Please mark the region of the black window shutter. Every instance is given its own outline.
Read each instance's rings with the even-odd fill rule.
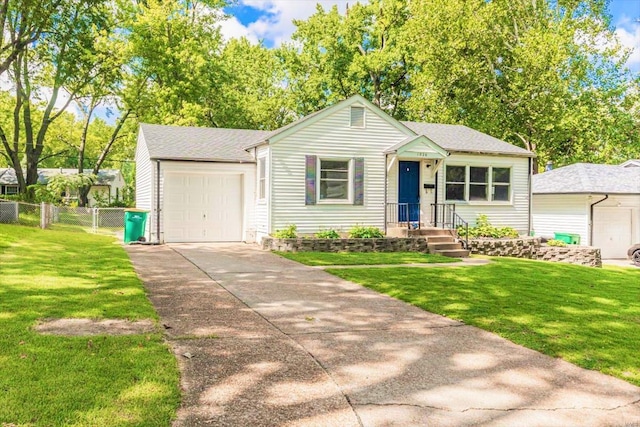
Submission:
[[[317,156],[313,155],[306,155],[305,182],[305,205],[316,205],[316,197],[317,161]]]
[[[354,205],[364,205],[364,158],[355,158],[354,161]]]

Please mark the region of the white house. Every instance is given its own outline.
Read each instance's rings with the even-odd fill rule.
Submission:
[[[626,258],[628,249],[632,244],[640,242],[640,161],[629,161],[619,165],[608,165],[581,163],[570,165],[535,175],[533,179],[533,207],[532,212],[535,235],[552,239],[556,233],[570,233],[580,235],[580,244],[599,247],[603,258]]]
[[[530,176],[532,153],[464,126],[405,122],[397,121],[358,94],[272,132],[230,129],[181,127],[141,124],[136,153],[136,207],[150,211],[147,236],[153,242],[254,241],[294,223],[300,234],[309,234],[325,229],[347,230],[355,225],[368,225],[385,229],[399,225],[441,224],[446,212],[453,209],[460,217],[473,224],[478,214],[486,214],[495,225],[514,227],[524,235],[530,231]]]
[[[123,176],[120,170],[114,169],[104,169],[99,171],[95,182],[91,187],[88,196],[89,205],[94,206],[99,198],[104,201],[111,202],[122,199],[122,193],[126,184]],[[18,194],[18,182],[14,168],[5,168],[0,170],[0,195],[13,195]],[[46,185],[49,179],[57,175],[74,175],[78,173],[78,169],[62,168],[42,168],[38,170],[38,184]],[[63,196],[69,200],[78,199],[77,189],[71,189]]]

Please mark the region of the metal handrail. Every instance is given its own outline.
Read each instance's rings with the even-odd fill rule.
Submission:
[[[444,229],[449,229],[453,233],[455,233],[455,237],[462,242],[465,249],[468,249],[469,245],[468,240],[469,225],[455,210],[455,204],[439,204],[435,203],[431,204],[432,216],[431,214],[432,221],[435,227],[440,227]],[[464,239],[460,237],[459,229],[463,229]]]
[[[406,222],[407,229],[421,229],[420,207],[420,203],[386,203],[386,220],[387,224],[401,224]]]

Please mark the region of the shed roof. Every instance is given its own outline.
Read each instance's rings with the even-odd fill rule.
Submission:
[[[182,160],[224,162],[254,162],[253,158],[243,147],[271,132],[268,131],[238,129],[172,126],[148,124],[142,123],[140,127],[149,151],[150,158],[156,160]]]
[[[608,165],[585,163],[578,163],[541,173],[533,176],[532,185],[532,193],[537,194],[640,194],[640,168],[628,167],[623,167],[619,165]]]
[[[403,121],[402,123],[418,135],[424,135],[444,149],[450,152],[464,152],[473,153],[496,154],[529,157],[535,157],[534,153],[506,142],[484,133],[462,125],[441,124],[412,122]]]

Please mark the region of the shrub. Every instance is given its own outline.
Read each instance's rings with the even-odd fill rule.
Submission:
[[[327,229],[329,230],[324,230],[320,231],[315,234],[315,237],[321,239],[338,239],[341,237],[337,231],[332,229]]]
[[[517,231],[511,227],[495,227],[490,224],[486,215],[480,213],[476,220],[476,225],[472,227],[470,226],[468,230],[468,238],[517,238],[519,235]],[[465,237],[465,229],[459,226],[458,231],[458,236]]]
[[[297,226],[293,224],[289,225],[284,229],[280,230],[278,230],[273,234],[275,238],[283,239],[290,238],[297,238]]]
[[[349,238],[380,238],[385,237],[383,233],[378,227],[354,226],[349,232]]]
[[[547,244],[548,246],[565,247],[567,246],[567,243],[561,240],[553,239],[549,240],[548,239]]]

